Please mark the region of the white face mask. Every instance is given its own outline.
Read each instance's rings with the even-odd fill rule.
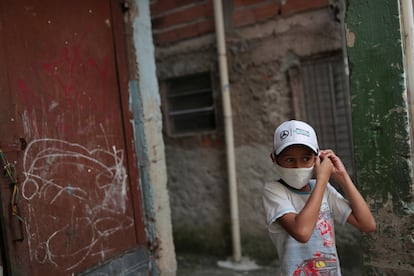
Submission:
[[[276,170],[277,176],[290,186],[296,189],[301,189],[307,185],[313,174],[313,172],[314,166],[313,166],[309,168],[285,168],[280,166],[276,163],[274,163]]]

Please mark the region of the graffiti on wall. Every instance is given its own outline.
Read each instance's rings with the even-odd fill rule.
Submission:
[[[124,165],[124,152],[114,146],[89,150],[81,145],[57,139],[42,138],[32,141],[25,150],[23,162],[23,168],[24,180],[21,185],[22,196],[27,202],[26,229],[29,248],[30,258],[39,263],[49,263],[69,271],[75,268],[88,257],[98,255],[104,260],[106,254],[111,252],[111,247],[105,242],[111,235],[134,226],[133,218],[126,213],[127,207],[127,173]]]

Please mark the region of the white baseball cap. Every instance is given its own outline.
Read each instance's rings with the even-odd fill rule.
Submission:
[[[274,133],[274,150],[276,155],[279,155],[283,150],[289,146],[296,144],[304,145],[310,148],[317,154],[319,150],[317,138],[315,131],[310,125],[304,122],[295,120],[291,120],[283,123],[277,127]]]

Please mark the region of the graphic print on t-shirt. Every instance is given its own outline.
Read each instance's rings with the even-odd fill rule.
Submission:
[[[324,253],[318,252],[314,254],[314,258],[306,260],[294,271],[293,276],[304,276],[319,275],[334,276],[338,275],[337,272],[337,261],[336,257],[334,253]]]
[[[332,247],[335,245],[334,242],[334,232],[332,224],[331,215],[329,211],[329,207],[326,211],[327,206],[323,204],[321,208],[321,212],[320,212],[316,226],[316,228],[318,231],[323,241],[323,246],[328,247]]]

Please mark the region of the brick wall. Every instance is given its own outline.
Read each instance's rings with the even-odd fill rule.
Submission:
[[[151,2],[151,8],[152,26],[155,46],[160,46],[191,38],[197,37],[214,31],[214,9],[212,0],[156,0]],[[329,5],[329,0],[236,0],[232,0],[232,19],[234,27],[240,27],[249,25],[264,21],[279,16],[286,16],[297,13],[314,9],[325,7]],[[222,0],[226,2],[231,0]]]

